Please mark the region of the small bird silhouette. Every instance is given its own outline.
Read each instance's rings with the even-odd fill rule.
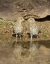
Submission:
[[[21,33],[23,32],[23,28],[22,23],[24,20],[24,18],[23,17],[19,17],[18,16],[17,21],[13,27],[13,31],[16,35],[16,42],[17,40],[17,35],[19,32],[20,36],[20,40],[21,38]]]

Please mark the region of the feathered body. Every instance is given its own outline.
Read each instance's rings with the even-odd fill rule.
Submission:
[[[15,34],[20,33],[22,33],[23,29],[23,25],[22,27],[21,22],[19,22],[15,24],[13,28],[13,30]]]
[[[23,28],[22,23],[24,21],[23,17],[19,17],[17,20],[17,21],[13,27],[13,31],[16,35],[16,39],[17,39],[17,35],[19,32],[20,36],[21,39],[21,33],[23,32]]]
[[[39,27],[35,22],[34,18],[30,18],[28,19],[29,23],[29,27],[31,36],[31,40],[33,35],[39,36],[38,35],[40,30]]]
[[[31,23],[30,26],[30,34],[34,35],[38,35],[39,31],[39,26],[34,23]]]

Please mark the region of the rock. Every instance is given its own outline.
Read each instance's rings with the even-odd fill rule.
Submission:
[[[18,17],[20,15],[25,11],[23,10],[27,10],[27,13],[29,13],[35,16],[38,16],[38,18],[42,18],[48,16],[46,15],[50,15],[50,0],[0,0],[0,17],[12,20],[15,20],[17,16]],[[33,8],[34,12],[30,13],[29,10],[30,12]],[[21,11],[23,12],[20,12]]]

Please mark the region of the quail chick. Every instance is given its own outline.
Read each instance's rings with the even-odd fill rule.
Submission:
[[[40,31],[39,27],[35,22],[34,18],[30,18],[28,19],[29,23],[29,26],[31,38],[32,41],[32,37],[33,35],[38,37],[39,31]]]
[[[23,17],[19,17],[18,16],[17,21],[13,27],[13,31],[16,35],[16,42],[17,40],[17,35],[19,32],[20,36],[20,40],[21,38],[21,33],[23,32],[23,28],[22,23],[24,20],[24,18]]]

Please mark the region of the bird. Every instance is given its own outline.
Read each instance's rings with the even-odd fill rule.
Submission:
[[[17,40],[17,34],[19,34],[21,40],[21,33],[23,32],[23,28],[22,23],[24,20],[24,18],[23,17],[19,17],[18,16],[17,21],[14,25],[13,27],[13,31],[16,35],[16,42]]]
[[[38,33],[39,35],[40,27],[34,22],[36,22],[34,18],[29,18],[28,20],[29,24],[29,28],[31,37],[31,42],[32,40],[32,36],[37,36],[38,39]]]
[[[30,48],[27,50],[30,52],[29,55],[29,59],[33,59],[33,58],[36,54],[38,51],[38,46],[39,46],[37,42],[34,42]]]
[[[21,60],[22,58],[21,53],[22,55],[22,46],[20,45],[16,45],[16,46],[13,50],[13,52],[18,60]]]

